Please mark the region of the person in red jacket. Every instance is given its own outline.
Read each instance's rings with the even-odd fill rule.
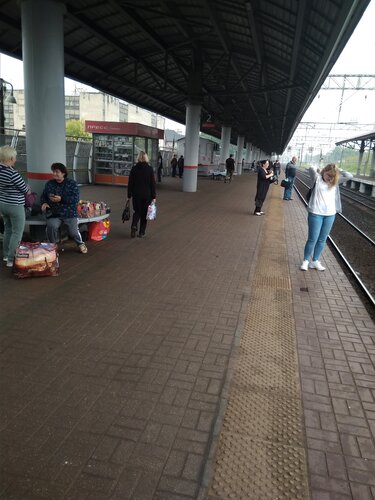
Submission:
[[[156,183],[153,168],[150,166],[147,154],[143,150],[138,154],[137,162],[132,168],[129,176],[128,187],[128,200],[132,199],[134,213],[133,214],[131,228],[131,237],[135,238],[138,228],[138,223],[140,223],[138,237],[144,237],[147,224],[147,210],[150,203],[156,200]]]

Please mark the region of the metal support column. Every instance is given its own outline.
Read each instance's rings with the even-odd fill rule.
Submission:
[[[192,104],[188,103],[186,106],[186,123],[185,146],[184,166],[183,177],[183,185],[182,190],[185,192],[197,192],[197,173],[198,169],[199,147],[200,118],[201,106],[200,104]]]
[[[355,174],[359,177],[361,173],[361,169],[362,161],[365,149],[365,141],[363,140],[362,139],[359,153],[357,168],[357,173]]]
[[[221,138],[221,144],[220,161],[219,166],[220,170],[225,170],[225,162],[229,155],[229,149],[231,133],[231,128],[230,126],[222,125]]]
[[[50,167],[52,163],[59,162],[66,164],[65,109],[64,86],[64,32],[63,27],[65,7],[62,2],[50,0],[23,0],[21,5],[22,25],[22,41],[24,72],[25,102],[25,116],[27,140],[27,159],[28,181],[33,191],[40,194],[46,181],[52,177]]]
[[[237,141],[237,146],[236,165],[236,169],[237,175],[241,175],[242,173],[242,166],[243,152],[244,140],[244,136],[239,135]]]
[[[252,146],[251,142],[246,142],[246,163],[249,164],[250,164],[252,160],[251,158],[252,150]]]

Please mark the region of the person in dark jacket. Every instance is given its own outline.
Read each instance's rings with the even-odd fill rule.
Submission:
[[[260,166],[258,170],[257,189],[255,199],[255,205],[254,215],[259,216],[264,215],[264,213],[261,209],[264,202],[266,198],[270,184],[270,179],[273,175],[273,170],[268,170],[269,164],[268,160],[260,160]]]
[[[66,166],[61,163],[52,163],[51,169],[54,179],[47,181],[41,196],[41,211],[46,214],[47,234],[48,241],[52,243],[57,243],[59,239],[59,229],[63,223],[67,226],[69,235],[76,243],[80,252],[86,254],[88,250],[79,231],[77,206],[80,196],[78,184],[72,179],[68,179],[68,172]]]
[[[233,175],[235,168],[235,163],[233,158],[233,154],[229,154],[231,155],[226,159],[226,175],[225,182],[228,180],[230,183],[232,180]]]
[[[157,172],[158,182],[162,182],[163,166],[163,159],[161,153],[159,152],[157,164]]]
[[[285,172],[285,177],[288,182],[289,180],[289,187],[288,187],[284,189],[284,193],[283,200],[287,201],[292,200],[292,192],[295,179],[297,170],[296,166],[298,158],[295,156],[293,156],[291,161],[286,165]]]
[[[128,201],[132,198],[134,214],[133,215],[131,229],[131,237],[134,238],[138,229],[138,223],[140,222],[138,237],[144,237],[147,224],[147,210],[150,203],[156,200],[156,184],[153,170],[149,163],[148,155],[143,151],[141,151],[138,156],[137,162],[132,168],[129,176],[128,187]]]
[[[171,177],[176,177],[177,169],[177,162],[178,164],[177,156],[178,155],[174,154],[172,159],[170,163],[172,171]]]
[[[179,178],[182,178],[183,176],[184,162],[184,158],[182,154],[178,160],[178,168]]]

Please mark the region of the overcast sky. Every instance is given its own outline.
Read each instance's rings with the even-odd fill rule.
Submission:
[[[356,121],[360,123],[375,123],[375,91],[367,92],[360,91],[356,92],[345,91],[342,106],[339,114],[339,108],[341,92],[335,91],[321,91],[304,116],[303,121],[320,121],[335,122],[338,118],[342,121]],[[371,0],[367,9],[338,60],[331,71],[331,74],[368,74],[375,75],[375,37],[374,33],[375,19],[375,0]],[[4,55],[0,55],[0,76],[12,84],[15,89],[23,88],[23,67],[22,62]],[[75,88],[91,89],[89,87],[65,78],[65,90],[67,94],[73,93]],[[184,130],[184,126],[167,120],[167,127]]]

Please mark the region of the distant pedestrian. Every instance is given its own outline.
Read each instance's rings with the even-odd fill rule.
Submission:
[[[285,177],[288,182],[288,187],[284,188],[284,193],[283,200],[287,201],[292,200],[292,192],[295,179],[297,171],[297,167],[296,166],[298,158],[294,155],[291,160],[286,166],[285,173]]]
[[[161,153],[159,152],[157,163],[157,174],[158,182],[162,182],[163,166],[163,159]]]
[[[128,200],[133,199],[133,207],[134,211],[132,220],[131,231],[131,237],[135,238],[138,227],[138,223],[140,222],[138,237],[144,237],[147,224],[147,210],[150,203],[156,199],[156,186],[153,168],[150,166],[147,154],[143,151],[141,151],[138,156],[137,162],[132,168],[129,176],[128,187]]]
[[[269,189],[270,183],[270,179],[273,175],[273,170],[268,170],[269,164],[269,160],[261,160],[258,170],[257,189],[255,199],[255,206],[254,215],[259,216],[264,215],[264,212],[261,210]]]
[[[178,155],[174,154],[172,159],[170,163],[172,170],[172,177],[176,177],[177,169],[177,162],[178,164],[177,156]]]
[[[177,162],[178,166],[179,178],[182,178],[183,176],[184,163],[184,159],[183,155],[181,155]]]
[[[281,170],[280,162],[281,161],[277,160],[274,162],[273,171],[274,169],[274,174],[277,176],[281,175],[280,174],[280,168]]]
[[[353,177],[351,173],[341,170],[341,172],[335,164],[328,164],[320,171],[314,167],[309,167],[309,172],[313,187],[308,205],[308,238],[304,248],[304,259],[300,269],[306,271],[311,268],[321,271],[325,270],[320,261],[320,257],[334,222],[337,212],[341,212],[341,202],[339,188],[339,184],[345,182]],[[309,263],[311,256],[313,260]]]
[[[230,154],[229,158],[226,159],[226,176],[225,183],[228,179],[229,182],[231,182],[235,168],[235,163],[233,158],[233,154]]]

